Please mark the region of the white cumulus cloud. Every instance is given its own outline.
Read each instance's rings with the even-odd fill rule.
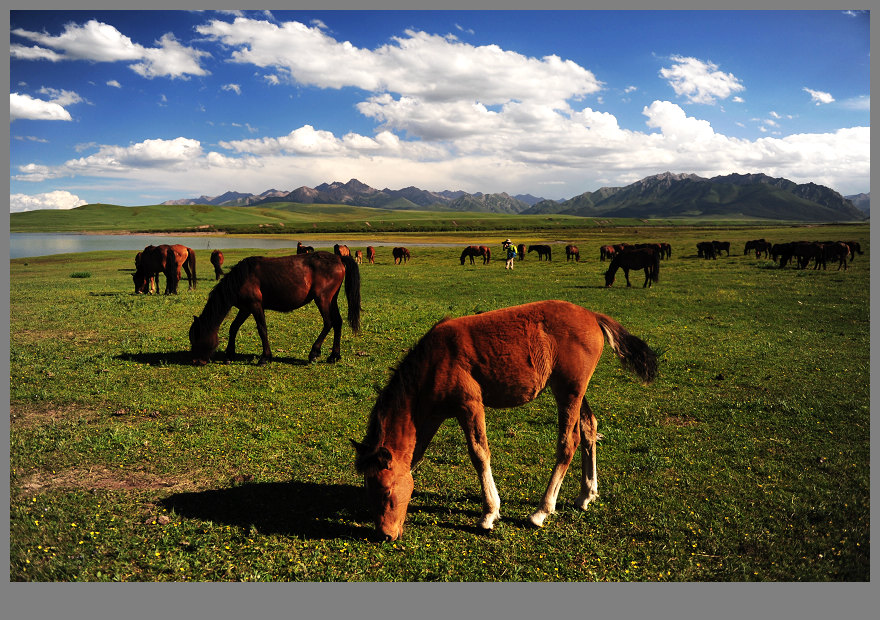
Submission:
[[[20,212],[41,209],[70,209],[87,204],[86,201],[67,191],[60,190],[31,195],[19,193],[10,195],[10,212]]]
[[[14,92],[10,94],[10,122],[19,119],[42,120],[61,120],[68,121],[72,120],[70,113],[60,104],[56,102],[37,99],[25,94]]]
[[[146,78],[163,76],[186,79],[191,75],[206,75],[207,71],[200,66],[200,60],[210,53],[181,45],[171,33],[165,34],[156,43],[157,47],[146,47],[134,42],[111,25],[93,19],[82,25],[68,23],[61,34],[54,36],[44,32],[34,32],[19,28],[12,30],[12,34],[38,43],[41,47],[36,46],[27,48],[19,44],[12,45],[10,49],[11,56],[18,59],[59,61],[68,60],[84,60],[94,62],[128,62],[131,69]]]
[[[686,97],[690,103],[714,104],[717,99],[725,99],[737,92],[745,90],[744,86],[733,74],[720,71],[718,65],[691,57],[673,56],[672,60],[674,64],[670,67],[660,69],[661,77],[666,78],[677,95]]]
[[[816,105],[828,104],[834,102],[835,100],[831,94],[826,92],[815,90],[805,87],[804,86],[803,90],[811,95],[811,101],[816,103]]]

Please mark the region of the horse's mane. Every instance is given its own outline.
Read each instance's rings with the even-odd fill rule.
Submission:
[[[418,397],[425,366],[429,359],[431,348],[427,343],[428,337],[436,326],[448,321],[451,317],[444,317],[433,326],[403,357],[396,368],[392,369],[392,374],[386,385],[379,393],[371,412],[366,435],[363,442],[367,446],[376,447],[382,444],[384,440],[384,421],[396,412],[408,407],[412,409],[414,399]]]
[[[217,283],[209,293],[206,304],[201,314],[200,318],[204,323],[209,325],[220,324],[224,319],[237,298],[236,292],[242,283],[249,275],[253,268],[253,263],[263,257],[252,256],[242,260],[232,267]]]

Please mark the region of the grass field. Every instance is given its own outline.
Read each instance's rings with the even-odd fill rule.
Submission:
[[[199,288],[172,296],[135,296],[132,291],[133,252],[105,252],[10,260],[10,578],[14,581],[868,581],[870,577],[869,227],[865,225],[819,227],[590,229],[526,233],[505,231],[461,238],[461,242],[489,242],[500,257],[500,241],[557,243],[552,263],[529,256],[508,273],[499,258],[488,265],[459,265],[457,248],[413,247],[409,265],[393,266],[389,248],[380,248],[377,265],[361,265],[364,316],[360,336],[343,330],[342,362],[332,364],[304,362],[320,324],[315,306],[267,317],[275,361],[256,367],[260,346],[252,319],[243,325],[237,344],[242,360],[199,367],[188,364],[188,328],[214,283],[206,255],[199,257]],[[494,473],[502,502],[502,519],[493,532],[479,535],[480,490],[461,432],[452,420],[442,427],[416,472],[405,537],[396,543],[375,543],[349,439],[361,440],[375,395],[406,350],[439,319],[554,297],[608,314],[662,352],[659,379],[647,388],[624,372],[607,348],[586,394],[599,420],[599,498],[585,513],[574,508],[579,460],[575,460],[563,486],[556,512],[539,531],[526,525],[549,479],[556,431],[555,403],[548,392],[524,407],[486,413]],[[741,255],[745,240],[764,236],[774,242],[801,239],[857,239],[864,249],[847,271],[780,269],[771,261]],[[662,263],[659,284],[642,290],[640,274],[628,290],[621,277],[606,290],[597,247],[610,241],[670,241],[674,256]],[[732,256],[707,261],[696,257],[695,242],[712,238],[732,241]],[[580,245],[582,262],[565,262],[562,241]],[[226,268],[248,255],[286,252],[226,251]],[[231,315],[220,331],[223,348]]]

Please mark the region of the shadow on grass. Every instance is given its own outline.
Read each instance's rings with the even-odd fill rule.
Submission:
[[[176,493],[160,501],[160,505],[182,517],[244,528],[254,527],[262,534],[279,534],[307,539],[374,538],[374,532],[361,488],[343,484],[324,484],[296,481],[289,482],[246,483],[226,488],[195,492]],[[351,520],[360,520],[371,523],[369,527],[352,525]]]
[[[166,366],[170,365],[189,366],[193,365],[192,355],[190,351],[178,351],[176,352],[139,353],[125,353],[114,356],[117,360],[134,362],[152,366]],[[240,364],[257,365],[259,355],[238,354],[233,361],[227,362],[221,352],[215,355],[211,362],[213,364]],[[295,366],[306,366],[310,364],[307,359],[273,356],[268,363],[280,363]],[[317,360],[315,364],[326,364],[326,360]]]

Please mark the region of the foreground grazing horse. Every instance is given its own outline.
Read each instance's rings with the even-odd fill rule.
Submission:
[[[224,261],[224,256],[220,250],[213,250],[210,256],[210,261],[214,268],[215,272],[215,280],[219,280],[223,276],[222,265]]]
[[[567,262],[573,258],[579,263],[579,251],[577,246],[573,245],[566,245],[565,249],[566,253]]]
[[[375,249],[373,246],[369,246],[366,248],[367,258],[369,264],[374,264],[375,262]]]
[[[395,264],[403,264],[407,262],[410,258],[410,254],[409,250],[405,247],[395,247],[392,251],[393,258]]]
[[[659,252],[651,248],[634,248],[616,254],[605,274],[605,284],[607,288],[613,285],[616,271],[621,267],[624,271],[627,287],[631,286],[629,275],[630,269],[644,269],[645,277],[643,287],[651,287],[652,282],[659,282],[660,259]]]
[[[240,309],[229,329],[229,339],[225,354],[228,361],[235,357],[235,339],[240,325],[253,314],[263,348],[259,363],[264,364],[271,358],[265,314],[266,310],[286,312],[299,308],[314,300],[323,320],[323,327],[309,354],[310,363],[319,357],[322,343],[332,327],[334,334],[333,346],[327,362],[341,360],[340,349],[342,320],[338,305],[338,295],[344,280],[348,309],[348,323],[356,334],[360,324],[360,279],[358,266],[350,256],[340,257],[325,251],[273,258],[257,256],[249,257],[236,264],[211,291],[201,315],[195,317],[189,331],[193,362],[200,365],[207,363],[218,345],[218,329],[233,306]]]
[[[363,474],[369,503],[379,534],[389,541],[400,538],[414,485],[412,471],[445,418],[455,418],[465,434],[470,458],[479,476],[483,498],[483,514],[478,527],[490,531],[500,516],[500,500],[492,474],[484,407],[507,408],[529,403],[549,385],[557,404],[559,425],[556,444],[556,461],[544,497],[529,521],[539,528],[554,510],[562,481],[580,442],[582,451],[582,472],[576,506],[584,510],[598,496],[596,466],[597,421],[584,395],[601,355],[605,339],[624,366],[648,384],[655,379],[658,359],[654,351],[611,318],[564,301],[542,301],[438,322],[406,355],[378,397],[371,413],[365,438],[361,444],[354,441],[357,471]]]
[[[182,245],[168,245],[164,244],[157,246],[149,245],[141,252],[133,278],[136,293],[151,293],[155,281],[155,289],[158,294],[158,277],[161,272],[166,278],[165,294],[177,294],[181,268],[186,272],[190,291],[196,288],[196,264],[195,253],[192,249]]]
[[[529,254],[533,251],[537,252],[539,261],[546,257],[549,262],[551,259],[551,246],[547,245],[529,245],[528,250]]]

